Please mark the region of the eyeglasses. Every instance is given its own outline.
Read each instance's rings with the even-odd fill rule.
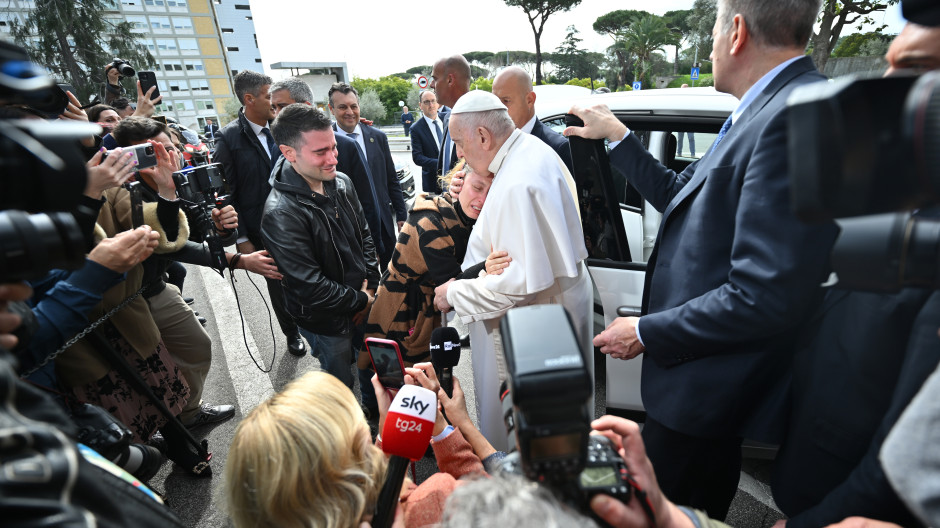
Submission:
[[[425,101],[421,101],[420,105],[421,104],[429,104],[436,103],[436,100],[427,100]]]

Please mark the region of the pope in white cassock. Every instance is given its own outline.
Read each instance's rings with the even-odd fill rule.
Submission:
[[[516,129],[505,106],[492,93],[476,90],[461,96],[451,111],[449,130],[460,156],[464,157],[474,172],[495,175],[484,206],[470,237],[463,267],[485,260],[491,251],[506,251],[513,260],[502,274],[449,282],[437,288],[435,303],[439,309],[452,307],[470,328],[477,414],[481,431],[495,449],[506,450],[506,434],[499,397],[500,382],[506,375],[499,338],[499,320],[512,307],[540,304],[562,304],[572,319],[593,379],[593,350],[591,342],[592,290],[587,269],[583,262],[587,256],[577,203],[575,183],[565,165],[553,150],[540,140]]]

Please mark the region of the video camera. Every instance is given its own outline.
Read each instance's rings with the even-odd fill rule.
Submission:
[[[631,499],[632,489],[625,463],[606,437],[590,434],[592,413],[589,404],[593,383],[569,317],[564,308],[558,305],[537,305],[510,310],[500,323],[500,328],[511,387],[509,393],[503,395],[510,443],[517,448],[501,462],[500,472],[523,475],[531,480],[545,484],[564,502],[584,513],[593,514],[589,506],[592,497],[603,492],[626,503]]]
[[[0,283],[40,277],[52,269],[77,269],[83,265],[87,245],[82,232],[70,211],[77,206],[87,180],[85,161],[79,146],[80,139],[101,131],[97,125],[66,122],[51,122],[35,119],[14,119],[16,108],[8,108],[0,119]],[[42,69],[30,62],[24,49],[0,40],[0,107],[22,105],[43,110],[61,91]]]
[[[842,232],[833,249],[832,262],[841,288],[890,292],[909,286],[940,289],[940,162],[940,70],[917,76],[910,73],[878,79],[839,79],[829,83],[818,83],[795,89],[788,100],[789,118],[788,126],[791,196],[794,212],[805,221],[837,220]],[[940,24],[940,7],[934,2],[907,1],[901,3],[906,16],[920,24]]]
[[[229,198],[228,193],[228,185],[223,176],[221,164],[214,163],[190,167],[174,172],[172,176],[180,199],[193,205],[198,210],[195,214],[201,215],[203,225],[207,226],[205,240],[208,245],[212,260],[212,267],[220,271],[224,270],[227,266],[227,261],[221,239],[214,228],[211,218],[211,209],[224,207]]]

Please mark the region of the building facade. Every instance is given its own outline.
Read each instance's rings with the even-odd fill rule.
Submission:
[[[146,46],[155,59],[154,69],[163,98],[157,113],[176,118],[180,124],[201,132],[208,117],[221,124],[219,118],[226,115],[225,104],[234,98],[232,78],[236,72],[244,69],[263,70],[248,0],[108,0],[107,17],[130,22],[141,43]],[[9,30],[9,20],[35,8],[35,2],[28,0],[7,0],[10,6],[0,16],[0,37]]]

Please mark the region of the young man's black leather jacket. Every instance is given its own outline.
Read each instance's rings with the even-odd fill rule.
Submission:
[[[282,158],[273,171],[273,188],[265,204],[261,224],[261,234],[264,246],[271,254],[284,278],[282,282],[288,311],[300,326],[316,334],[335,336],[352,332],[352,316],[366,308],[368,297],[361,289],[363,280],[368,280],[368,289],[375,289],[380,281],[377,256],[370,231],[351,180],[338,171],[335,180],[324,182],[325,195],[313,193],[304,179]],[[347,226],[346,234],[337,230]]]

